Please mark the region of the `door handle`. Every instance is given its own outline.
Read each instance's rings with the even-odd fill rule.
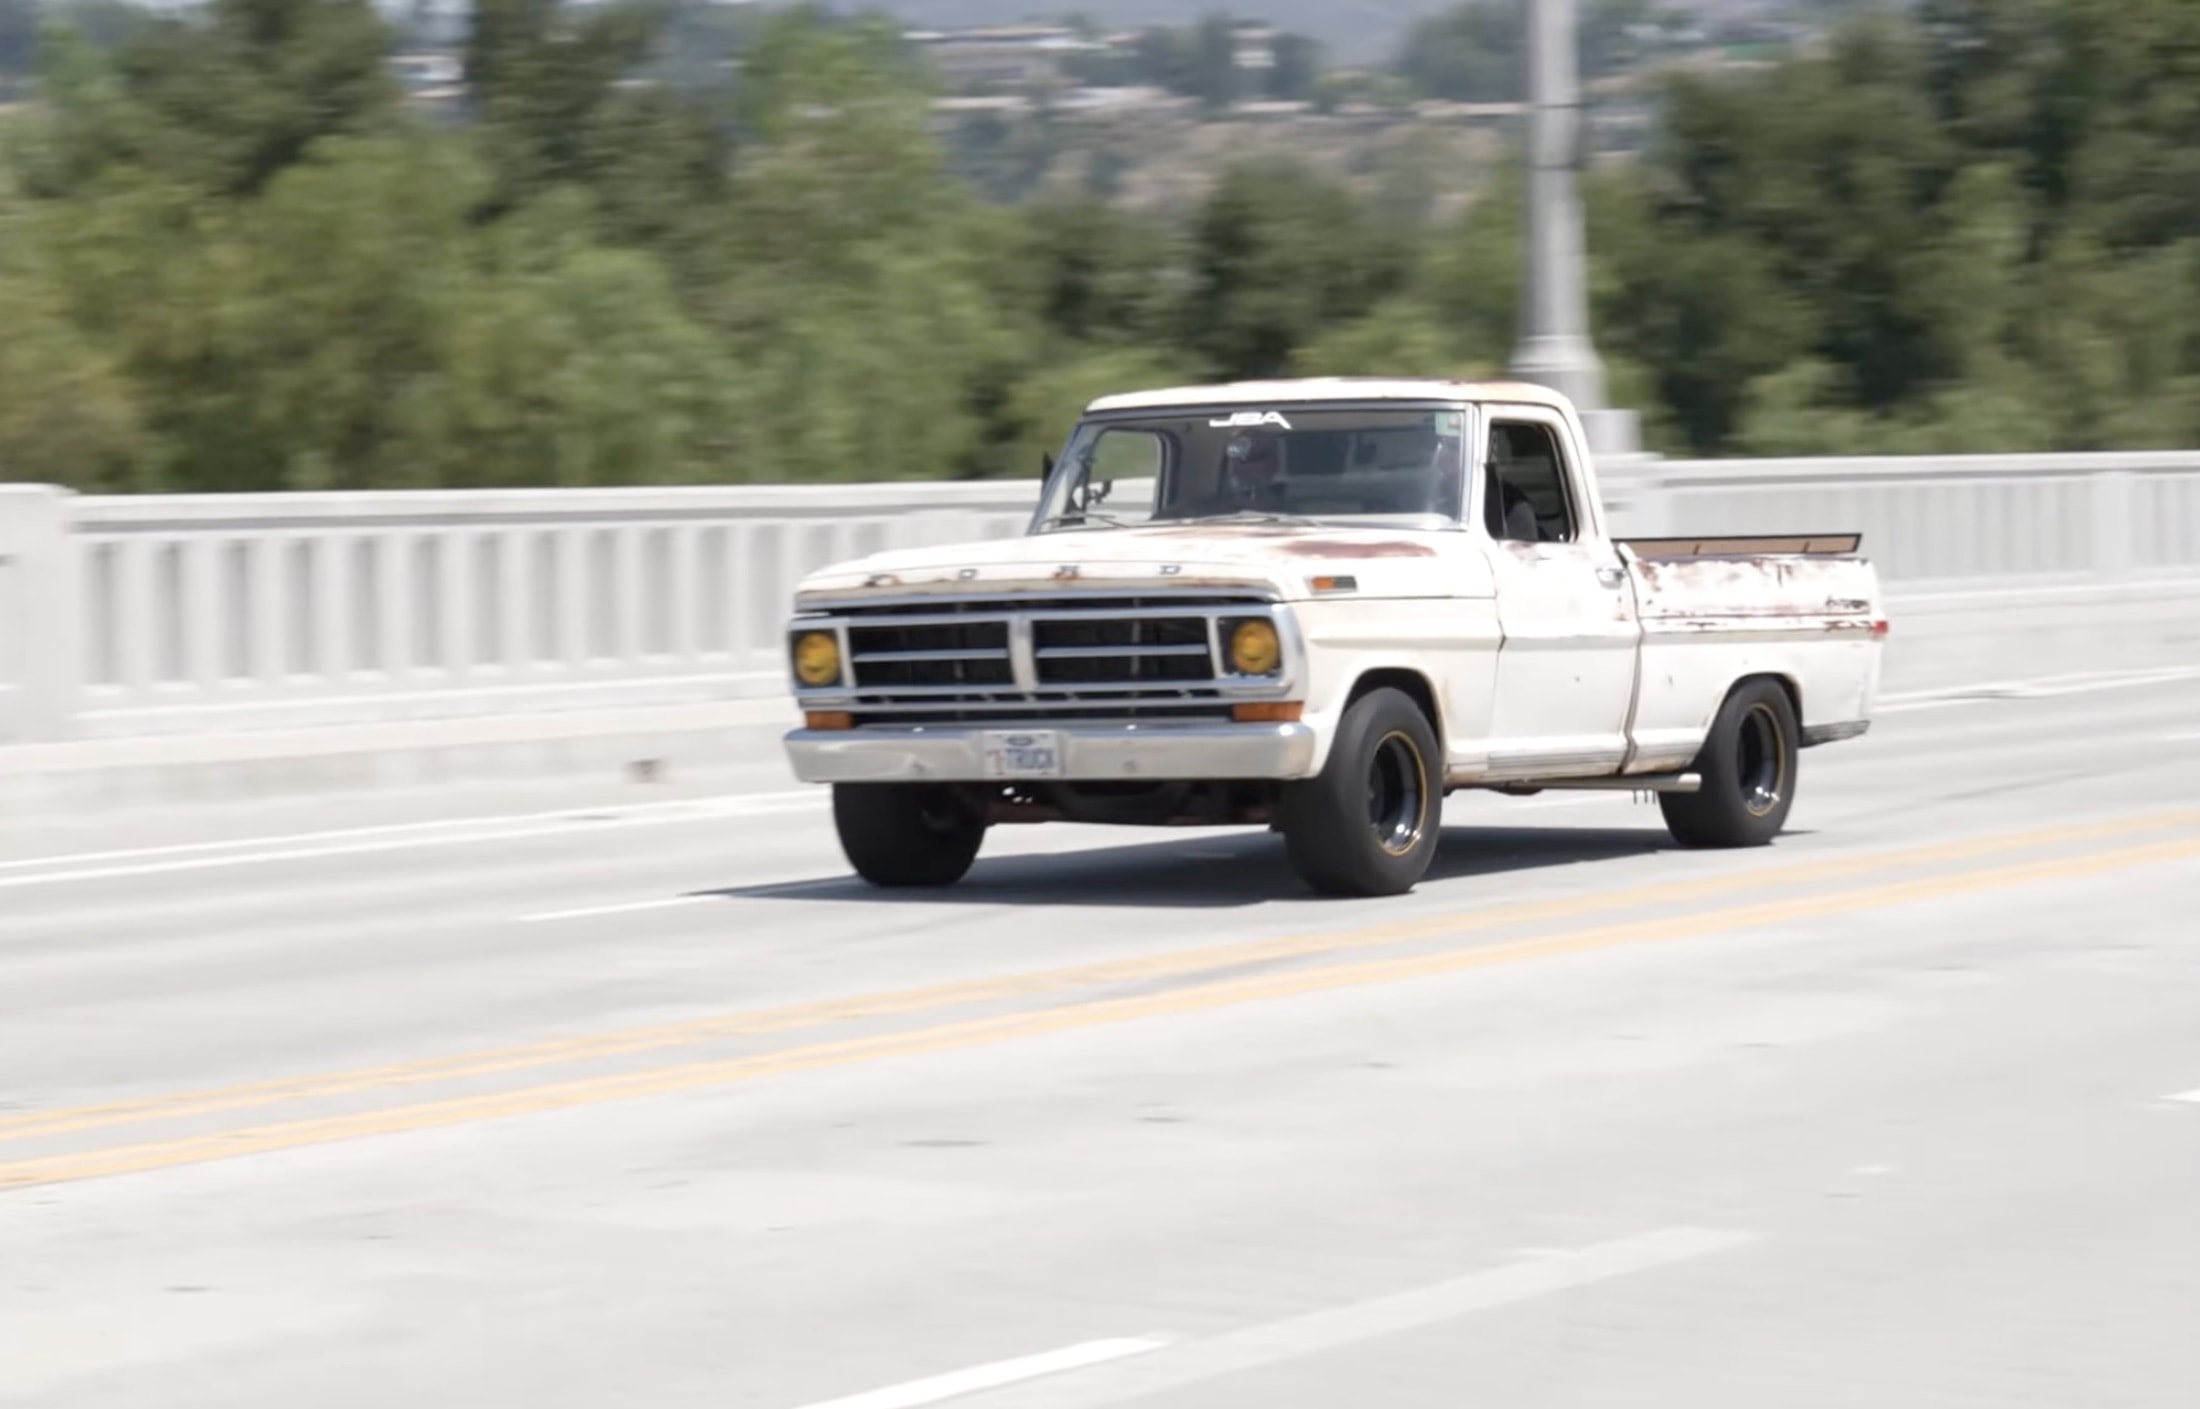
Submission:
[[[1623,567],[1608,565],[1596,568],[1597,578],[1600,584],[1608,588],[1619,588],[1625,583],[1626,573]]]

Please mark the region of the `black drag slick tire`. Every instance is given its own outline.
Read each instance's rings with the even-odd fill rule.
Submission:
[[[833,813],[842,850],[859,877],[876,887],[897,889],[951,886],[966,876],[982,845],[986,822],[949,788],[918,784],[838,784],[833,787]]]
[[[1766,678],[1742,682],[1727,696],[1692,769],[1701,776],[1702,788],[1695,794],[1665,793],[1658,797],[1662,814],[1673,837],[1687,847],[1734,848],[1768,845],[1781,833],[1794,801],[1800,730],[1791,699],[1781,683]]]
[[[1347,708],[1322,773],[1312,779],[1287,785],[1279,800],[1278,819],[1294,869],[1312,889],[1323,895],[1368,897],[1408,893],[1427,873],[1439,845],[1443,786],[1441,756],[1434,728],[1414,699],[1395,689],[1372,690]]]

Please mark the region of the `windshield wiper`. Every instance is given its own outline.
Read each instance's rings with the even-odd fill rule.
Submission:
[[[1042,530],[1071,526],[1071,520],[1078,520],[1078,527],[1096,522],[1108,527],[1119,528],[1132,527],[1129,523],[1116,517],[1094,510],[1079,510],[1056,515],[1044,520],[1040,526]]]
[[[1325,521],[1300,515],[1272,511],[1240,510],[1228,514],[1204,517],[1199,522],[1223,522],[1242,520],[1315,527],[1327,526]]]

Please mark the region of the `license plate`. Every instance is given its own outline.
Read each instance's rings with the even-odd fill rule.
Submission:
[[[1059,777],[1063,770],[1061,736],[1053,731],[986,732],[982,742],[987,777],[1002,779]]]

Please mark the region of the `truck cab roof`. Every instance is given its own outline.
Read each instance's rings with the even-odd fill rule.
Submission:
[[[1489,401],[1546,406],[1570,414],[1574,408],[1565,396],[1541,385],[1509,381],[1329,377],[1237,382],[1156,389],[1099,398],[1086,407],[1088,414],[1198,406],[1253,404],[1363,403],[1385,401],[1420,402],[1466,402]]]

